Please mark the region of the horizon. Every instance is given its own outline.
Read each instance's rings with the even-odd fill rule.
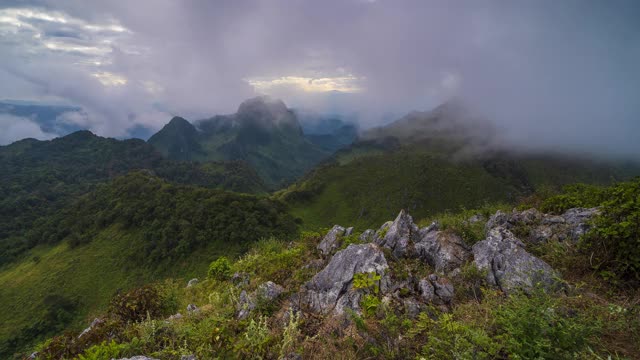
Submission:
[[[452,98],[462,98],[476,113],[504,130],[511,142],[541,150],[585,151],[600,155],[638,157],[640,147],[635,137],[640,125],[640,74],[635,65],[640,62],[640,26],[635,20],[640,14],[640,6],[631,0],[605,4],[595,1],[538,2],[507,4],[491,1],[428,2],[414,1],[331,1],[323,4],[252,0],[209,3],[153,2],[149,1],[100,3],[73,1],[27,0],[0,4],[0,49],[7,55],[0,59],[0,97],[24,104],[80,107],[82,111],[61,112],[52,117],[53,126],[44,127],[33,117],[0,112],[1,144],[27,137],[43,139],[56,137],[71,129],[84,128],[102,136],[124,138],[156,133],[173,115],[195,120],[218,114],[231,114],[243,100],[264,95],[282,99],[289,108],[348,117],[364,129],[389,123],[413,111],[427,111]]]

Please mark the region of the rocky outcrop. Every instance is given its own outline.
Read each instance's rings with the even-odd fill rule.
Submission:
[[[451,232],[445,231],[426,231],[421,240],[415,244],[415,251],[419,258],[434,268],[436,272],[445,274],[453,271],[458,268],[472,256],[469,248],[459,236]]]
[[[454,296],[454,288],[450,281],[446,278],[437,276],[436,274],[431,274],[425,279],[420,280],[418,287],[421,297],[424,302],[430,302],[436,305],[450,305]]]
[[[240,295],[238,306],[238,313],[237,315],[238,319],[246,319],[252,310],[253,311],[256,307],[258,302],[271,302],[278,298],[284,291],[283,287],[274,283],[274,282],[269,281],[262,284],[260,284],[254,293],[250,294],[243,290]]]
[[[332,251],[338,248],[341,244],[341,239],[344,235],[345,237],[346,229],[339,225],[334,225],[332,229],[328,232],[317,247],[323,256],[329,255]],[[351,231],[354,229],[350,227]]]
[[[383,253],[377,245],[369,243],[370,244],[353,244],[335,254],[326,267],[312,278],[305,286],[305,293],[303,297],[304,305],[313,312],[327,314],[334,312],[338,314],[343,313],[345,308],[359,309],[360,293],[352,288],[353,277],[359,273],[375,273],[381,276],[379,288],[383,294],[389,289],[389,277],[387,273],[388,265]]]
[[[472,249],[476,266],[481,270],[486,270],[488,283],[498,287],[506,293],[510,293],[519,289],[529,292],[536,286],[541,286],[548,289],[557,285],[558,274],[545,262],[527,252],[523,243],[504,227],[494,227],[489,232],[486,239],[475,244]]]
[[[544,214],[535,209],[530,209],[522,211],[513,210],[511,214],[507,214],[501,211],[499,211],[490,218],[486,225],[485,229],[487,233],[492,229],[499,226],[508,229],[528,233],[523,239],[533,243],[543,243],[551,241],[563,241],[567,240],[576,241],[590,229],[590,222],[599,212],[597,208],[575,208],[567,210],[563,215]]]
[[[387,227],[383,226],[379,232],[381,234],[376,234],[375,242],[380,246],[390,249],[394,257],[399,258],[411,255],[412,248],[410,247],[410,243],[419,239],[419,228],[415,225],[411,216],[402,209],[399,214],[393,222]]]

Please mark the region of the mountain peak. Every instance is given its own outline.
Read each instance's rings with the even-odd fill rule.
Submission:
[[[261,96],[249,99],[241,103],[236,114],[236,119],[242,124],[258,125],[269,128],[270,127],[283,125],[295,128],[300,130],[300,126],[294,113],[288,109],[283,101],[266,96]]]

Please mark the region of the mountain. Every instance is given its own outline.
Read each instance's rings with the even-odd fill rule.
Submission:
[[[358,136],[358,126],[354,120],[349,121],[345,120],[340,116],[331,116],[323,115],[308,111],[295,110],[295,113],[299,120],[305,135],[311,142],[332,153],[353,143]]]
[[[247,100],[240,105],[236,113],[231,115],[220,115],[191,124],[182,118],[175,118],[157,133],[150,138],[148,142],[170,159],[177,160],[202,161],[240,160],[246,162],[253,167],[266,183],[272,188],[278,188],[298,178],[320,161],[330,155],[330,151],[312,143],[305,136],[294,112],[288,109],[282,101],[263,96]]]
[[[178,183],[198,185],[211,188],[221,188],[234,191],[259,193],[265,191],[265,187],[255,173],[245,165],[237,162],[229,163],[218,162],[204,164],[175,162],[164,159],[153,147],[141,140],[135,139],[121,141],[97,136],[88,131],[80,131],[49,141],[40,141],[33,139],[25,139],[6,146],[0,146],[0,266],[34,245],[49,241],[45,238],[28,235],[36,222],[58,211],[79,196],[93,190],[100,184],[134,170],[147,169],[167,180]]]
[[[363,132],[356,143],[340,151],[288,188],[277,193],[278,197],[289,203],[294,214],[304,220],[304,226],[311,229],[338,223],[349,223],[358,226],[371,226],[391,216],[402,208],[407,209],[419,217],[427,217],[440,212],[479,207],[486,203],[510,203],[536,192],[556,191],[566,184],[577,182],[606,184],[640,174],[640,165],[613,161],[601,161],[582,156],[552,153],[513,151],[503,142],[499,131],[485,120],[475,117],[458,102],[450,102],[430,112],[413,112],[388,125]]]

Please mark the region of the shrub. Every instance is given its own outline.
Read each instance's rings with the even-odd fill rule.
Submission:
[[[156,289],[151,286],[146,286],[124,293],[117,293],[112,299],[109,305],[109,314],[123,322],[135,322],[143,320],[148,317],[155,318],[160,317],[163,313],[163,303],[161,297]]]
[[[583,207],[593,207],[598,206],[609,197],[607,188],[599,186],[578,183],[564,186],[562,194],[547,198],[542,204],[541,210],[545,212],[562,213],[570,208]]]
[[[410,335],[414,337],[419,336],[426,336],[427,338],[421,350],[422,359],[488,359],[496,357],[500,348],[499,344],[487,334],[485,330],[479,327],[455,319],[453,314],[443,314],[436,320],[430,318],[426,312],[422,312],[419,316],[418,320],[410,331]]]
[[[213,279],[220,280],[225,280],[229,278],[231,274],[231,264],[227,257],[221,256],[209,265],[208,276]]]
[[[601,214],[595,221],[595,228],[588,233],[583,240],[584,248],[592,251],[594,259],[599,263],[597,267],[626,279],[640,280],[640,177],[634,181],[619,184],[610,189],[607,200],[601,203]]]
[[[519,294],[511,295],[504,304],[499,306],[495,312],[496,323],[499,329],[498,337],[503,343],[507,352],[517,359],[573,359],[575,353],[585,350],[588,344],[588,338],[595,332],[595,324],[590,324],[577,313],[562,306],[559,299],[550,296],[539,289],[530,296]]]

